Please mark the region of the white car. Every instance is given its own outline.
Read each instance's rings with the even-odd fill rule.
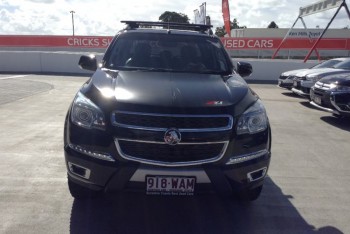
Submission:
[[[313,72],[315,69],[330,68],[339,63],[344,61],[348,59],[349,58],[335,58],[323,62],[309,68],[303,69],[292,70],[284,72],[281,74],[278,80],[278,85],[279,87],[289,89],[289,90],[293,88],[293,79],[296,74],[303,72]]]

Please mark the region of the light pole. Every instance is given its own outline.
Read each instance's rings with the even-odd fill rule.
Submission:
[[[74,15],[75,11],[74,12],[73,10],[69,12],[72,14],[72,25],[73,33],[73,37],[75,35],[74,28]]]

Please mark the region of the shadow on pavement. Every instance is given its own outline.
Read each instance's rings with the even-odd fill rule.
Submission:
[[[310,102],[305,100],[305,101],[300,102],[300,104],[304,106],[305,107],[317,110],[321,111],[323,111],[310,104]]]
[[[337,228],[329,226],[323,227],[317,230],[306,222],[289,200],[294,198],[289,195],[284,195],[278,186],[269,178],[267,178],[260,198],[256,201],[252,203],[240,203],[236,201],[222,198],[214,194],[199,195],[194,197],[151,197],[138,193],[110,194],[100,199],[89,201],[81,201],[75,200],[72,207],[70,230],[71,233],[138,233],[144,234],[149,233],[161,234],[170,233],[178,234],[193,233],[211,233],[217,233],[221,234],[230,233],[331,233],[337,234],[341,233]]]
[[[291,91],[289,92],[282,92],[281,94],[285,96],[296,98],[302,99],[306,100],[307,99],[303,97],[294,93]]]
[[[350,132],[350,117],[346,118],[341,118],[330,116],[324,116],[320,118],[323,121],[333,126],[343,130],[348,131]]]
[[[1,80],[0,85],[0,105],[16,101],[20,99],[24,98],[48,91],[54,88],[54,86],[50,84],[43,82],[27,80],[14,78],[8,78],[10,79],[5,79]]]

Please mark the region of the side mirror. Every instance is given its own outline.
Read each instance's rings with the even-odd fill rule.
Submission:
[[[92,71],[96,71],[97,69],[97,60],[95,56],[93,55],[88,55],[90,56],[84,55],[80,57],[79,62],[78,64],[81,69],[89,70]]]
[[[240,76],[245,77],[250,76],[252,74],[253,70],[252,65],[250,63],[242,62],[237,62],[237,71]]]

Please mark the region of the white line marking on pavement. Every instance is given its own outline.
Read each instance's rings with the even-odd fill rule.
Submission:
[[[30,75],[17,75],[15,76],[10,76],[4,77],[0,77],[0,80],[8,79],[15,78],[20,78],[25,77]]]

